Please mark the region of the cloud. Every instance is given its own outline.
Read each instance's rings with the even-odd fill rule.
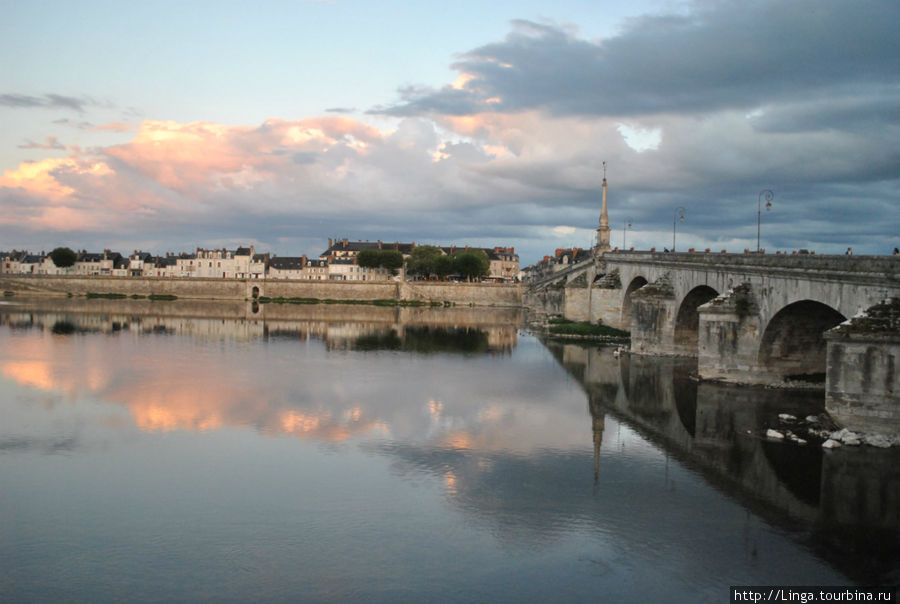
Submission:
[[[869,253],[894,249],[900,225],[896,204],[900,141],[900,39],[891,32],[900,4],[870,1],[847,5],[829,0],[795,2],[694,2],[685,13],[639,17],[613,38],[585,40],[572,28],[518,20],[506,38],[457,55],[457,77],[440,88],[404,87],[395,106],[375,108],[380,129],[333,108],[326,117],[271,119],[256,125],[144,120],[135,130],[118,121],[101,126],[62,119],[57,125],[128,132],[126,143],[87,149],[69,148],[70,157],[19,165],[0,180],[5,216],[23,216],[17,231],[9,221],[1,236],[41,236],[41,229],[76,225],[83,237],[99,237],[98,248],[113,245],[101,236],[114,232],[130,247],[164,239],[175,249],[189,249],[207,240],[254,239],[282,253],[315,253],[306,246],[330,236],[481,245],[514,245],[527,263],[566,243],[587,247],[599,213],[603,160],[608,162],[610,219],[613,225],[633,219],[628,244],[646,248],[670,244],[673,209],[687,207],[687,221],[679,226],[679,242],[718,249],[756,244],[756,194],[762,189],[776,190],[775,209],[764,217],[763,246]],[[572,225],[572,233],[553,232],[556,225]]]
[[[29,140],[24,144],[17,146],[21,149],[32,149],[55,150],[65,150],[66,146],[59,143],[57,137],[53,136],[48,136],[43,143],[39,143]]]
[[[122,122],[111,122],[106,124],[95,126],[91,129],[98,131],[109,131],[113,132],[122,133],[128,132],[132,130],[134,126],[130,124]]]
[[[79,113],[83,113],[86,107],[99,105],[99,102],[89,97],[83,97],[79,98],[56,94],[45,94],[41,96],[36,96],[13,93],[0,94],[0,106],[4,106],[14,108],[34,108],[67,109],[75,111]]]
[[[86,121],[77,122],[66,118],[62,118],[53,121],[54,124],[61,125],[83,130],[93,130],[97,127],[93,123]]]
[[[463,76],[463,85],[449,85],[437,90],[408,87],[400,90],[400,104],[375,110],[394,115],[432,114],[465,115],[491,110],[507,112],[535,109],[558,115],[638,116],[666,112],[694,113],[733,108],[751,108],[773,102],[827,95],[844,95],[894,82],[900,69],[900,42],[893,24],[900,21],[900,4],[875,0],[855,4],[837,0],[802,0],[795,2],[723,2],[702,0],[692,3],[688,15],[643,16],[632,20],[620,35],[601,41],[582,40],[569,30],[555,25],[515,20],[512,32],[501,42],[488,44],[462,54],[452,67]]]

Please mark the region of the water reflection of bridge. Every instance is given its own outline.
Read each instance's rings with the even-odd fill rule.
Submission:
[[[548,343],[548,347],[568,372],[577,378],[587,392],[595,433],[595,448],[602,438],[603,419],[608,413],[636,429],[642,435],[702,474],[711,484],[743,500],[745,504],[777,524],[787,516],[789,529],[799,522],[825,557],[836,557],[839,548],[854,548],[864,568],[851,569],[851,574],[866,574],[876,568],[878,574],[900,570],[900,451],[867,447],[843,451],[824,451],[815,444],[804,446],[764,439],[765,427],[777,425],[779,412],[802,416],[823,411],[822,394],[772,389],[739,387],[692,380],[689,376],[696,366],[696,359],[659,358],[625,355],[615,359],[612,349]]]

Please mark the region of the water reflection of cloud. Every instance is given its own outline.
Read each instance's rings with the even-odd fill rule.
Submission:
[[[56,381],[52,377],[50,365],[46,362],[40,361],[10,361],[4,363],[2,367],[2,372],[5,377],[13,380],[22,385],[31,387],[46,391],[51,391],[57,389]]]
[[[576,389],[561,393],[548,383],[527,387],[521,371],[536,372],[526,351],[521,364],[487,355],[399,355],[393,351],[358,352],[332,349],[319,340],[260,340],[258,345],[239,340],[163,336],[135,330],[86,332],[54,337],[46,329],[17,336],[15,346],[0,347],[0,375],[31,390],[62,395],[71,403],[85,398],[120,405],[129,411],[134,427],[153,432],[217,430],[228,427],[249,427],[267,435],[283,435],[333,442],[365,438],[399,438],[439,447],[469,450],[529,451],[536,447],[583,447],[590,437],[585,430],[584,395]],[[122,425],[118,420],[101,424],[110,429]]]

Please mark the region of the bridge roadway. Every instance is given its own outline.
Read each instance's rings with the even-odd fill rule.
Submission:
[[[825,381],[827,404],[832,415],[857,429],[875,431],[900,432],[900,317],[896,317],[900,295],[900,256],[858,256],[626,252],[610,252],[534,281],[523,299],[530,305],[575,320],[598,321],[630,331],[632,353],[697,356],[699,377],[730,382],[762,384],[796,381]],[[885,309],[876,305],[891,297],[896,301],[887,308],[893,319],[875,329],[833,328],[871,309]]]

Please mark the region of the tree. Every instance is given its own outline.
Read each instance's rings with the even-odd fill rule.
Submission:
[[[424,245],[413,249],[407,261],[407,272],[418,275],[429,276],[435,273],[435,262],[437,258],[443,255],[442,250],[436,246]]]
[[[489,274],[490,264],[487,254],[482,250],[467,250],[454,255],[454,264],[458,273],[469,280],[477,280]]]
[[[436,258],[435,261],[434,271],[437,276],[441,278],[445,278],[455,272],[455,263],[453,257],[443,255]]]
[[[77,254],[69,248],[65,247],[58,247],[51,251],[49,255],[55,266],[61,268],[65,268],[73,266],[77,259]]]
[[[382,264],[382,257],[380,251],[376,249],[366,249],[359,252],[357,256],[357,265],[364,268],[379,268]]]
[[[381,266],[386,269],[390,270],[392,275],[396,275],[399,269],[403,266],[404,260],[402,253],[396,250],[382,250],[380,255],[381,257]]]
[[[383,268],[389,270],[392,275],[397,275],[397,269],[402,268],[404,260],[401,252],[394,250],[387,250],[367,249],[359,252],[356,259],[359,266],[365,268]]]

